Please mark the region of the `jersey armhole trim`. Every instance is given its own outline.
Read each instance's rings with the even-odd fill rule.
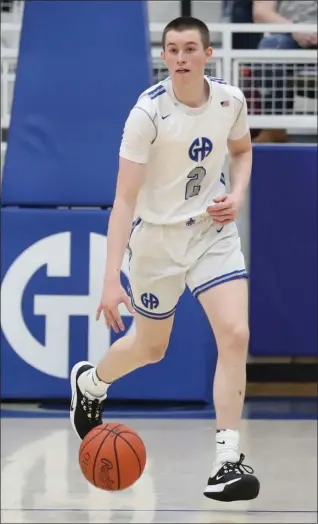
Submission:
[[[233,98],[237,100],[241,103],[241,107],[238,114],[236,119],[233,125],[235,125],[238,120],[244,105],[244,98],[242,102],[238,97],[237,97],[233,95]]]
[[[153,118],[152,118],[150,114],[143,108],[139,106],[135,106],[135,109],[138,109],[144,112],[149,118],[153,125],[155,129],[155,136],[153,140],[151,141],[151,145],[154,143],[157,137],[158,133],[158,129],[154,121],[157,115],[157,113],[156,112]]]

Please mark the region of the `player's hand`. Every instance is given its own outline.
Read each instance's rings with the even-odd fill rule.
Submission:
[[[207,211],[213,220],[217,225],[225,225],[232,222],[236,219],[238,213],[243,202],[242,198],[234,194],[229,193],[221,195],[215,198],[212,205],[208,206]]]
[[[294,39],[301,47],[306,48],[308,47],[317,45],[317,33],[307,32],[301,33],[303,32],[296,32],[291,35]]]
[[[99,320],[102,312],[103,312],[106,325],[109,329],[112,328],[117,333],[125,330],[125,326],[119,311],[119,305],[124,303],[130,313],[134,314],[134,310],[132,306],[130,298],[123,287],[120,282],[114,282],[112,283],[106,283],[103,290],[101,301],[96,313],[96,320]]]

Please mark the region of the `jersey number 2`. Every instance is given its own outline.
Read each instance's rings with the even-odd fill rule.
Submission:
[[[201,187],[201,183],[203,179],[206,174],[206,172],[205,168],[201,167],[196,167],[189,173],[187,178],[190,180],[186,183],[185,198],[186,200],[190,198],[199,194]]]

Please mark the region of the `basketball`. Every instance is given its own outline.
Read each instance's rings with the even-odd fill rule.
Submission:
[[[79,462],[81,470],[86,479],[96,487],[104,490],[111,491],[123,490],[134,484],[140,477],[144,470],[146,462],[146,450],[143,442],[139,435],[132,429],[122,424],[116,424],[103,424],[98,426],[89,432],[82,441],[79,452]]]

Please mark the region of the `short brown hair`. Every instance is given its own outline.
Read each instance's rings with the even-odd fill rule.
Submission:
[[[163,32],[162,37],[162,47],[165,48],[165,42],[167,33],[172,30],[179,31],[189,30],[194,29],[200,32],[202,42],[204,49],[208,48],[210,44],[210,35],[209,30],[206,24],[199,19],[189,16],[182,16],[175,19],[168,23]]]

